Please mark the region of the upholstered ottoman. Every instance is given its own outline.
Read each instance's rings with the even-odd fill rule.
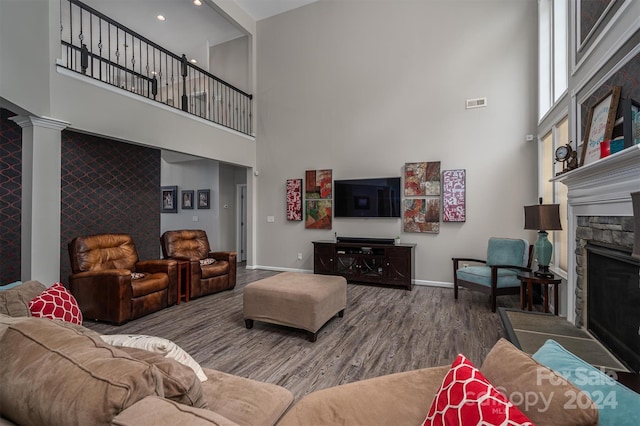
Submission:
[[[335,315],[342,317],[346,306],[346,278],[337,276],[308,274],[292,272],[286,272],[248,284],[244,289],[243,300],[243,310],[246,327],[251,330],[254,320],[307,330],[310,341],[316,342],[318,330]]]

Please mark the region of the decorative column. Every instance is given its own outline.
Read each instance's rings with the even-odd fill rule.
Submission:
[[[21,277],[22,281],[37,280],[48,286],[60,280],[60,254],[61,182],[61,131],[67,127],[69,123],[50,118],[29,116],[15,116],[10,119],[22,127],[22,198]]]

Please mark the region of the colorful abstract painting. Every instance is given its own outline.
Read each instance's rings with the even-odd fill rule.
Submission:
[[[302,221],[302,179],[287,179],[286,184],[286,219],[292,221]]]
[[[440,161],[436,162],[431,162],[405,163],[405,196],[419,196],[440,195]]]
[[[307,199],[330,199],[332,195],[332,169],[326,169],[324,170],[309,170],[305,172],[305,195]]]
[[[318,199],[314,200],[306,200],[305,219],[305,228],[310,229],[332,229],[332,200],[321,200]]]
[[[442,195],[443,211],[443,222],[466,222],[466,170],[461,169],[459,170],[449,170],[443,171],[442,175],[443,197]]]
[[[439,233],[440,219],[440,202],[439,198],[418,198],[414,199],[405,199],[405,207],[403,219],[403,231],[414,233]]]

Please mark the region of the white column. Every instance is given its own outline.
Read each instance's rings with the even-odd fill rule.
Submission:
[[[48,287],[60,279],[60,245],[61,233],[60,229],[61,207],[61,131],[67,127],[69,123],[45,117],[15,116],[10,119],[22,127],[22,212],[21,249],[21,281],[38,280]]]

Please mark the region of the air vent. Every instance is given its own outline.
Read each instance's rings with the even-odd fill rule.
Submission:
[[[487,105],[487,99],[488,98],[484,97],[483,98],[469,99],[466,100],[466,109],[484,107]]]

